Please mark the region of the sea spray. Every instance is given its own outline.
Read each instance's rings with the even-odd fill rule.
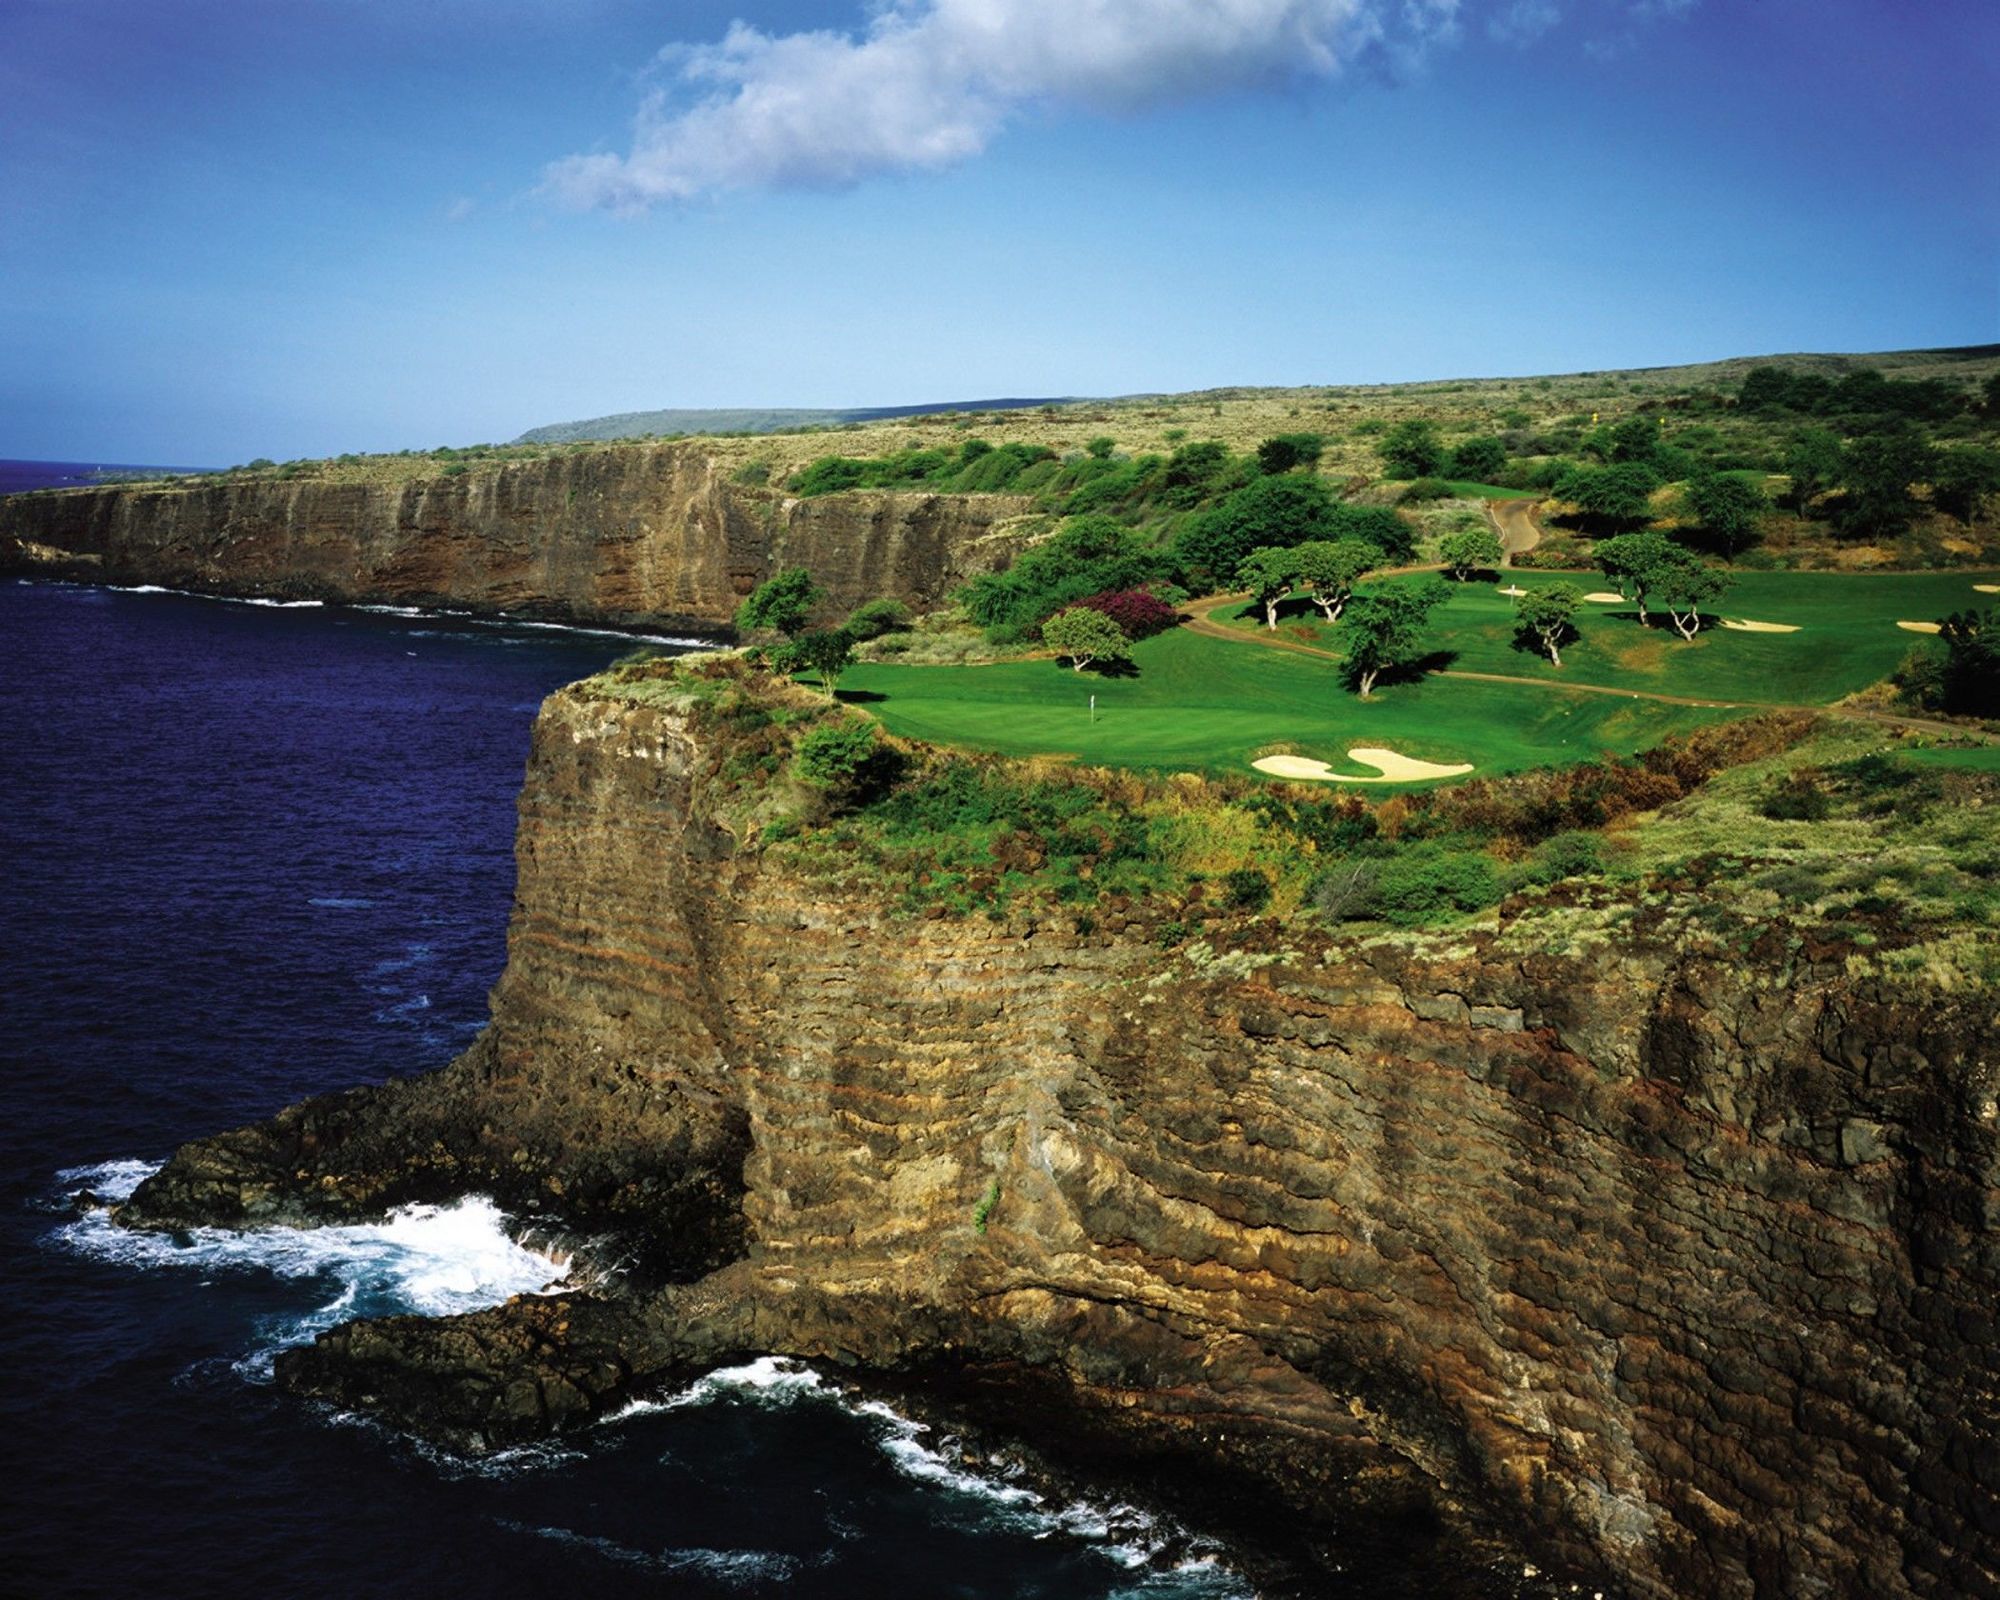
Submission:
[[[633,1401],[602,1419],[610,1426],[644,1417],[721,1404],[780,1407],[804,1404],[834,1407],[860,1422],[877,1450],[901,1476],[942,1494],[945,1504],[957,1504],[974,1524],[1017,1532],[1036,1539],[1067,1538],[1089,1546],[1134,1575],[1122,1595],[1186,1597],[1190,1600],[1236,1600],[1248,1593],[1241,1580],[1224,1566],[1219,1549],[1163,1516],[1122,1502],[1100,1504],[1080,1499],[1057,1503],[1027,1482],[1024,1469],[982,1463],[977,1471],[955,1448],[956,1442],[878,1399],[862,1398],[796,1360],[766,1355],[748,1363],[716,1369],[670,1396]]]
[[[324,1329],[354,1317],[402,1314],[450,1316],[497,1305],[516,1295],[546,1293],[569,1282],[572,1261],[565,1255],[534,1250],[509,1234],[507,1218],[490,1199],[475,1194],[444,1205],[413,1204],[397,1208],[381,1221],[308,1228],[279,1227],[244,1231],[205,1227],[171,1233],[137,1232],[116,1226],[106,1209],[94,1209],[53,1231],[52,1240],[62,1248],[131,1267],[193,1270],[207,1274],[259,1272],[290,1280],[323,1280],[336,1291],[320,1306],[267,1321],[243,1367],[248,1375],[265,1376],[278,1349],[307,1342]],[[125,1159],[59,1172],[64,1187],[112,1203],[126,1199],[159,1164]]]

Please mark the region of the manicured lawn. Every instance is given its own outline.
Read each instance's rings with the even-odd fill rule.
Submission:
[[[1450,602],[1433,615],[1431,634],[1439,648],[1456,652],[1453,668],[1750,703],[1827,704],[1888,675],[1924,637],[1895,627],[1898,620],[1934,621],[1951,612],[1992,603],[1971,586],[1994,580],[1992,574],[1855,574],[1741,572],[1718,609],[1718,616],[1796,625],[1798,633],[1761,635],[1713,627],[1686,643],[1664,624],[1642,629],[1634,606],[1586,604],[1579,619],[1580,638],[1563,647],[1563,668],[1554,668],[1544,656],[1514,647],[1513,602],[1492,583],[1455,584]],[[1341,629],[1323,625],[1309,603],[1291,601],[1279,627],[1303,641],[1339,650]],[[1527,589],[1567,580],[1589,593],[1605,587],[1597,575],[1510,571],[1504,581]],[[1262,620],[1220,609],[1213,619],[1253,630]]]
[[[1137,675],[1118,679],[1076,673],[1047,660],[974,667],[853,666],[841,679],[842,697],[865,707],[896,735],[1015,754],[1060,753],[1102,765],[1243,773],[1261,746],[1285,741],[1299,754],[1328,761],[1340,772],[1369,772],[1345,759],[1347,748],[1372,744],[1440,763],[1472,762],[1480,772],[1497,773],[1635,751],[1727,713],[1594,696],[1557,695],[1531,687],[1439,679],[1384,687],[1367,703],[1340,688],[1334,662],[1236,644],[1179,630],[1135,646]]]
[[[1922,765],[1960,768],[2000,774],[2000,744],[1960,748],[1903,748],[1898,752],[1899,758]]]

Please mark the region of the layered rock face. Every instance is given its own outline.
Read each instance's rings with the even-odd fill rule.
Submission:
[[[929,607],[974,573],[1004,566],[1018,545],[1005,528],[1026,506],[1016,497],[861,492],[802,501],[731,481],[698,444],[676,443],[557,456],[395,486],[254,480],[179,488],[113,488],[0,498],[0,571],[242,594],[455,607],[585,623],[726,628],[742,595],[778,569],[806,565],[829,592],[829,613],[884,595]]]
[[[490,1030],[436,1077],[331,1099],[186,1150],[126,1208],[130,1224],[319,1219],[457,1187],[486,1187],[515,1209],[630,1233],[641,1265],[617,1286],[450,1319],[356,1323],[282,1359],[280,1381],[477,1447],[587,1420],[628,1393],[752,1351],[789,1354],[999,1397],[1126,1461],[1203,1474],[1334,1546],[1397,1518],[1498,1519],[1532,1556],[1643,1596],[2000,1595],[1996,1200],[2000,1200],[2000,1030],[1989,995],[1956,1001],[1848,977],[1838,957],[1776,941],[1723,960],[1642,932],[1581,957],[1539,955],[1525,928],[1370,944],[1243,924],[1167,954],[1141,912],[1100,907],[1095,925],[895,920],[860,888],[829,894],[737,844],[703,805],[704,779],[723,758],[675,714],[564,692],[543,708],[521,807],[518,905]]]

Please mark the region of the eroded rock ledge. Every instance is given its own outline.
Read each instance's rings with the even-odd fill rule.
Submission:
[[[677,715],[561,693],[544,707],[520,807],[518,900],[491,1026],[472,1051],[433,1077],[324,1099],[184,1150],[123,1211],[132,1226],[326,1219],[477,1187],[515,1210],[629,1235],[641,1265],[614,1293],[522,1301],[464,1318],[353,1323],[280,1360],[281,1382],[479,1448],[586,1421],[637,1390],[754,1350],[1034,1397],[1138,1458],[1218,1474],[1279,1515],[1334,1533],[1386,1517],[1500,1517],[1531,1554],[1654,1596],[2000,1595],[1996,1199],[2000,1033],[1990,995],[1952,1000],[1850,976],[1837,958],[1761,950],[1725,960],[1644,935],[1579,958],[1524,954],[1519,931],[1369,945],[1246,928],[1237,960],[1197,965],[1160,951],[1144,926],[908,922],[857,896],[832,898],[735,844],[702,804],[707,752]]]
[[[804,500],[738,481],[696,441],[607,448],[394,483],[266,479],[76,490],[0,498],[0,572],[118,584],[152,584],[220,594],[438,606],[578,623],[726,630],[743,595],[782,566],[808,566],[828,592],[828,613],[838,615],[866,600],[889,595],[928,608],[972,575],[1004,566],[1021,541],[1010,529],[1028,506],[1017,496],[860,492]]]

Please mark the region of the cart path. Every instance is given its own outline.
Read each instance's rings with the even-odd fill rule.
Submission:
[[[1502,565],[1511,565],[1515,557],[1532,549],[1542,541],[1542,529],[1533,517],[1532,509],[1535,503],[1531,498],[1486,501],[1484,507],[1485,513],[1500,538],[1503,552]]]

